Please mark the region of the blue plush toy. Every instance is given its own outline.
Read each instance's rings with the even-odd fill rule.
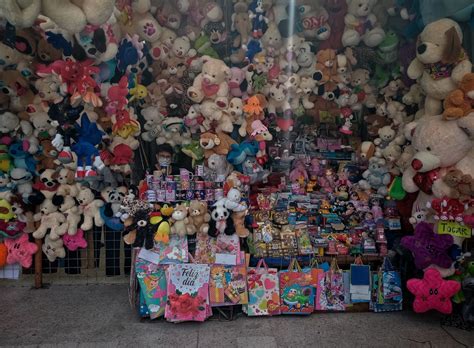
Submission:
[[[73,144],[71,148],[77,155],[77,162],[76,179],[81,179],[85,178],[92,179],[97,178],[97,173],[92,168],[93,164],[99,170],[105,166],[100,158],[97,146],[100,144],[105,133],[98,129],[97,124],[90,121],[86,113],[82,115],[80,127],[76,122],[77,138],[75,144]]]
[[[260,41],[258,40],[251,39],[248,43],[247,45],[243,45],[243,47],[246,51],[246,56],[245,58],[247,62],[252,62],[256,54],[262,51],[262,49]]]
[[[36,174],[36,168],[37,162],[31,154],[24,150],[22,142],[15,142],[9,146],[8,151],[9,155],[13,158],[14,167],[18,168],[22,168],[28,171],[33,174]]]
[[[250,141],[246,140],[239,144],[232,144],[229,152],[227,156],[227,161],[235,167],[235,169],[241,172],[242,170],[242,165],[248,156],[255,156],[259,150],[258,141]]]

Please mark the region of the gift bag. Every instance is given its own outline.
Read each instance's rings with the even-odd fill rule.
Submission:
[[[309,268],[302,270],[296,259],[292,259],[289,266],[288,270],[282,270],[279,275],[280,295],[280,308],[281,314],[304,314],[309,315],[314,311],[315,289],[316,282],[312,276],[311,269]]]
[[[232,266],[222,265],[212,265],[210,272],[209,293],[211,306],[219,306],[230,305],[247,304],[248,302],[247,285],[247,274],[246,267],[243,265]]]
[[[149,316],[152,320],[164,315],[167,296],[166,266],[159,266],[148,261],[137,258],[135,265],[135,271],[139,286],[139,296],[140,300],[139,309],[141,317]]]
[[[263,316],[276,315],[280,314],[280,298],[278,273],[277,269],[268,267],[262,258],[255,268],[248,268],[247,273],[248,295],[248,304],[243,306],[243,310],[249,316]]]
[[[213,238],[205,234],[198,233],[196,236],[196,250],[194,256],[195,262],[202,264],[214,264],[216,256],[216,238]]]
[[[215,257],[215,264],[232,265],[236,265],[240,263],[240,242],[239,237],[235,234],[229,236],[223,233],[222,233],[217,236],[216,240]]]
[[[343,278],[343,273],[339,268],[337,264],[337,260],[333,258],[329,271],[318,274],[318,279],[316,299],[316,310],[327,311],[345,311],[344,279]]]
[[[188,262],[188,245],[186,236],[182,237],[176,235],[171,235],[168,243],[158,242],[154,242],[154,248],[150,250],[143,248],[139,251],[138,257],[144,260],[157,264],[163,264],[184,263]]]
[[[369,265],[364,265],[360,256],[355,259],[355,263],[351,265],[350,270],[350,288],[351,302],[354,303],[366,302],[370,302],[371,296],[371,290],[370,286],[371,282],[371,274]]]
[[[167,282],[167,290],[168,298],[165,309],[165,318],[170,321],[174,322],[189,321],[203,321],[212,313],[209,304],[209,286],[210,266],[202,264],[171,264],[166,272]]]
[[[371,307],[375,312],[402,311],[403,293],[402,295],[401,278],[399,272],[394,270],[388,258],[385,258],[383,263],[378,272],[374,272],[373,276],[372,298]]]

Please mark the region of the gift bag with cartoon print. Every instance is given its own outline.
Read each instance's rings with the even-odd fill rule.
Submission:
[[[135,265],[136,275],[140,290],[139,294],[140,298],[139,308],[141,316],[148,316],[152,319],[155,319],[164,315],[167,296],[166,266],[160,266],[139,258],[137,258]]]
[[[247,273],[245,265],[230,266],[226,265],[212,265],[210,273],[209,293],[211,306],[220,306],[233,305],[246,304],[248,303],[247,282]]]
[[[335,259],[333,259],[330,269],[326,272],[318,274],[318,279],[316,299],[316,310],[321,311],[345,311],[346,308],[345,303],[345,294],[343,273],[339,268]]]
[[[190,321],[204,321],[207,317],[211,315],[211,309],[209,303],[209,284],[210,266],[202,264],[173,264],[169,266],[166,274],[167,278],[167,291],[168,297],[165,310],[165,318],[169,321],[175,322]]]
[[[248,268],[247,273],[248,295],[249,295],[248,304],[243,306],[243,311],[249,316],[263,316],[280,315],[280,297],[279,288],[278,269],[268,267],[262,258],[255,268]]]
[[[282,270],[279,274],[280,298],[281,304],[280,308],[282,314],[304,314],[309,315],[314,311],[315,291],[317,279],[313,279],[311,269],[301,269],[296,259],[291,260],[288,270]]]

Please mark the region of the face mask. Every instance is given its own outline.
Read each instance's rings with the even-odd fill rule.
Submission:
[[[161,167],[162,166],[169,166],[171,164],[171,160],[168,158],[160,157],[159,156],[158,161]]]

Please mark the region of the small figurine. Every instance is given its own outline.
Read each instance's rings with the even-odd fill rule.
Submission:
[[[374,219],[373,213],[369,211],[370,212],[365,212],[364,217],[364,223],[363,221],[364,228],[365,228],[370,231],[375,230],[376,224],[375,220]]]
[[[378,222],[381,220],[383,220],[383,211],[381,205],[380,199],[376,197],[375,197],[371,199],[370,198],[369,204],[375,221]]]
[[[309,180],[306,186],[306,190],[309,194],[310,193],[314,192],[314,189],[317,184],[317,177],[315,175],[311,175]]]
[[[304,182],[308,180],[308,174],[306,170],[306,166],[302,160],[298,160],[294,162],[293,170],[290,173],[289,179],[294,183],[304,181]]]

